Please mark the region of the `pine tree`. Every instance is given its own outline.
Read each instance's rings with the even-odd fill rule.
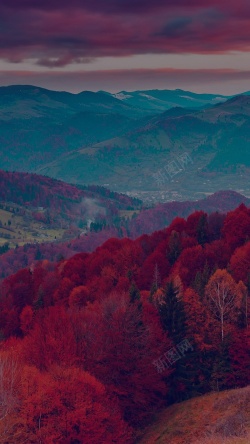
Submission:
[[[160,286],[161,279],[158,266],[156,262],[155,266],[153,280],[152,285],[150,291],[150,297],[152,301],[152,297],[156,292]]]
[[[44,292],[42,288],[40,287],[38,290],[37,299],[33,301],[33,307],[34,311],[36,311],[44,307]]]
[[[229,339],[228,337],[220,344],[219,349],[215,354],[212,371],[211,378],[211,387],[213,390],[220,391],[225,389],[228,387],[227,382],[228,376],[230,375],[231,369],[229,350]]]
[[[158,289],[160,285],[160,281],[161,281],[158,265],[157,263],[156,263],[154,271],[154,283],[156,287],[156,289]]]
[[[171,265],[173,265],[178,258],[182,250],[181,243],[180,234],[177,232],[173,230],[171,233],[168,243],[167,256],[168,259]]]
[[[134,303],[136,301],[140,301],[140,292],[134,281],[133,281],[129,290],[130,300],[131,303]]]
[[[203,246],[204,246],[207,241],[208,243],[208,237],[209,239],[208,232],[208,227],[207,216],[204,212],[204,214],[202,214],[199,220],[197,228],[197,239],[199,244]]]
[[[186,399],[189,397],[190,376],[190,369],[193,374],[193,369],[191,369],[189,363],[190,359],[188,356],[192,350],[188,350],[186,354],[181,354],[179,350],[180,345],[186,338],[187,329],[186,324],[186,317],[184,309],[184,305],[179,295],[179,290],[172,281],[167,284],[164,298],[161,302],[158,307],[161,323],[163,328],[167,333],[173,344],[173,348],[167,351],[166,355],[170,360],[170,366],[173,366],[174,372],[165,380],[168,387],[167,403],[172,403]]]
[[[42,258],[42,254],[39,247],[36,249],[36,251],[34,259],[37,260],[41,260]]]
[[[237,325],[239,329],[243,329],[248,328],[248,310],[249,312],[248,305],[248,289],[241,280],[238,284],[238,289],[241,296],[241,300],[239,309]]]
[[[195,279],[192,285],[192,286],[197,293],[198,293],[201,298],[202,299],[203,299],[205,291],[205,288],[208,282],[210,275],[210,269],[208,264],[206,260],[206,262],[205,265],[202,271],[198,271],[196,274]]]
[[[186,320],[183,303],[178,297],[178,288],[174,286],[172,281],[167,284],[165,292],[165,296],[162,302],[158,307],[161,323],[164,330],[167,331],[170,338],[174,344],[176,344],[185,338],[186,330]]]

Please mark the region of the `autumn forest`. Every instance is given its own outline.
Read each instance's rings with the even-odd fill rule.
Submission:
[[[30,443],[59,444],[133,443],[139,440],[143,429],[153,418],[156,412],[169,405],[213,391],[246,386],[250,381],[249,336],[250,250],[250,209],[243,204],[227,213],[195,211],[186,218],[176,217],[167,228],[132,240],[128,238],[110,238],[92,253],[79,253],[66,260],[62,258],[57,262],[38,260],[1,281],[0,291],[1,358],[0,363],[0,435],[2,444]]]
[[[0,0],[0,444],[250,444],[250,76],[250,0]]]

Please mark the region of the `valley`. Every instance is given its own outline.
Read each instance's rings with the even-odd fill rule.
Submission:
[[[79,94],[56,92],[30,86],[0,88],[0,168],[31,172],[52,177],[74,184],[94,184],[107,187],[114,191],[138,196],[148,203],[153,204],[158,199],[168,201],[174,199],[196,199],[198,193],[211,193],[224,189],[240,190],[244,194],[249,194],[249,184],[248,180],[250,163],[249,147],[250,139],[250,101],[248,93],[233,97],[189,93],[180,90],[172,91],[138,91],[130,94],[125,92],[113,95],[102,91],[95,93],[86,91]],[[176,163],[176,159],[187,154],[192,162],[180,165],[177,173],[165,171]]]
[[[0,444],[250,444],[250,87],[250,0],[227,1],[169,0],[0,0],[0,405]]]
[[[197,200],[213,194],[218,190],[233,190],[247,197],[250,197],[250,184],[249,186],[250,169],[245,169],[239,170],[238,174],[224,174],[204,173],[196,175],[196,171],[190,167],[188,172],[181,172],[173,178],[162,183],[155,180],[155,183],[151,190],[132,190],[126,193],[130,196],[142,200],[147,205],[154,205],[160,202],[162,203],[174,201]]]
[[[45,223],[36,221],[32,214],[32,210],[26,210],[23,212],[23,208],[14,204],[8,203],[0,203],[0,244],[3,245],[7,243],[10,248],[14,248],[18,245],[19,246],[30,243],[36,243],[48,241],[62,240],[66,230],[58,227],[51,228]],[[42,216],[47,212],[42,208],[34,209]],[[23,215],[19,215],[19,213],[24,213]]]
[[[158,191],[175,192],[183,198],[195,198],[195,192],[213,192],[223,189],[239,189],[248,192],[249,186],[248,180],[250,163],[249,147],[250,139],[250,97],[242,95],[204,110],[188,110],[179,108],[165,112],[148,120],[146,124],[119,137],[100,142],[64,155],[51,163],[41,166],[37,171],[41,174],[52,176],[74,183],[90,182],[104,185],[118,192],[129,192],[138,193],[146,191]],[[191,160],[185,163],[177,161],[185,155]]]
[[[245,444],[249,439],[249,363],[250,215],[250,97],[247,93],[234,97],[195,94],[180,90],[120,92],[116,94],[83,92],[75,95],[28,86],[0,89],[0,395],[0,444],[23,442],[94,444],[116,442],[120,444],[168,443],[173,444]],[[225,312],[220,297],[226,301]]]
[[[32,174],[4,172],[0,170],[0,245],[7,247],[8,249],[27,244],[38,244],[46,242],[62,242],[84,236],[91,232],[97,232],[109,227],[115,227],[120,228],[120,221],[124,219],[128,220],[139,212],[142,206],[142,202],[135,198],[112,192],[102,187],[79,187],[48,178]]]

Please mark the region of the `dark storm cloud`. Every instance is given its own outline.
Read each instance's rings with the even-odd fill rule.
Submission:
[[[205,8],[211,6],[216,6],[220,9],[227,9],[238,7],[247,7],[248,0],[239,0],[235,6],[235,0],[104,0],[52,0],[1,0],[1,5],[8,8],[24,10],[25,9],[49,10],[49,11],[75,8],[93,11],[100,11],[106,13],[124,13],[134,14],[150,12],[158,10],[165,10],[173,8],[177,9],[188,8],[186,9],[201,8]]]
[[[158,9],[164,9],[173,6],[181,7],[199,6],[203,3],[205,6],[206,2],[199,0],[194,0],[190,2],[189,0],[178,0],[178,2],[174,0],[155,0],[151,1],[147,0],[73,0],[70,1],[66,0],[42,0],[38,1],[30,0],[2,0],[1,3],[4,7],[15,9],[29,9],[46,10],[67,9],[76,8],[94,11],[98,10],[104,12],[111,13],[132,13],[132,14],[150,11]],[[215,4],[217,2],[213,1],[211,3]]]
[[[17,63],[27,58],[37,60],[38,64],[50,67],[65,66],[73,62],[88,62],[95,57],[161,53],[215,53],[233,50],[248,51],[250,47],[250,4],[248,0],[229,1],[201,0],[156,0],[152,1],[144,0],[51,0],[38,1],[32,0],[1,0],[0,9],[0,58]]]
[[[183,35],[183,33],[188,31],[188,27],[192,24],[192,18],[190,17],[178,17],[171,20],[161,29],[161,30],[158,34],[158,35],[164,36],[168,38],[172,38],[178,35]]]

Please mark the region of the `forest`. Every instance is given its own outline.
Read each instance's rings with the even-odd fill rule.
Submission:
[[[234,191],[220,191],[199,200],[178,202],[174,201],[156,205],[148,208],[138,199],[94,185],[88,186],[76,186],[46,177],[33,174],[4,172],[0,171],[0,204],[0,263],[0,281],[21,269],[31,265],[38,260],[47,259],[51,262],[57,262],[63,258],[68,259],[78,252],[92,252],[107,240],[112,237],[135,239],[143,234],[149,234],[162,229],[170,224],[176,216],[185,217],[197,210],[206,212],[208,216],[215,211],[225,213],[235,208],[242,202],[249,207],[250,199]]]
[[[145,234],[134,240],[111,238],[91,253],[79,253],[67,260],[63,258],[56,263],[41,260],[4,279],[0,288],[0,325],[1,329],[0,364],[1,401],[0,406],[0,434],[2,444],[31,443],[57,444],[135,443],[140,437],[143,429],[152,419],[155,413],[168,405],[209,392],[245,386],[250,383],[249,330],[250,255],[250,210],[242,203],[238,208],[225,214],[196,211],[186,218],[176,217],[168,227],[149,235]]]
[[[118,214],[118,210],[133,209],[141,206],[142,202],[136,198],[130,197],[124,194],[114,192],[101,186],[91,185],[86,186],[80,185],[73,185],[41,175],[19,172],[12,172],[0,170],[0,208],[9,209],[16,203],[20,208],[19,211],[24,212],[26,208],[33,210],[33,217],[38,220],[50,225],[57,224],[60,222],[76,222],[91,214],[86,214],[89,206],[85,202],[94,201],[96,206],[95,214],[101,218],[104,214],[107,221],[109,222]],[[39,207],[47,211],[44,213],[39,212]]]

